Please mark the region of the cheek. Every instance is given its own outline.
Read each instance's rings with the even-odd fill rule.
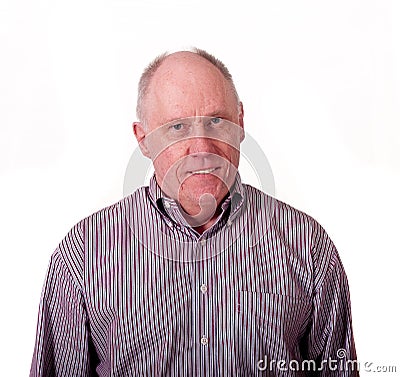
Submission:
[[[182,150],[176,146],[174,148],[173,146],[168,148],[161,152],[158,156],[153,162],[154,168],[156,172],[157,173],[162,176],[164,176],[167,172],[175,163],[177,161],[182,157]]]
[[[218,148],[220,152],[220,155],[225,157],[231,163],[236,165],[239,160],[240,155],[240,151],[234,147],[225,143],[219,143]]]

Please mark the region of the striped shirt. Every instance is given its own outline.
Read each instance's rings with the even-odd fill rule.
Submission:
[[[345,273],[336,248],[324,230],[313,218],[242,182],[238,176],[222,206],[221,214],[212,227],[200,234],[187,224],[175,202],[164,196],[153,175],[149,187],[143,187],[118,202],[83,219],[72,228],[52,255],[40,301],[38,325],[30,376],[352,376],[358,376],[357,372],[343,366],[345,360],[356,360],[351,321],[349,290]],[[328,364],[328,359],[337,361],[334,368]]]

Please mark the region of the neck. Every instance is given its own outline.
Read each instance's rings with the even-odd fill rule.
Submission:
[[[218,211],[216,211],[213,217],[205,223],[197,227],[193,227],[193,229],[197,231],[200,234],[204,233],[206,230],[213,226],[221,212],[221,210],[222,209],[218,208]]]
[[[220,204],[216,200],[211,194],[207,194],[201,198],[199,203],[195,204],[190,202],[188,206],[186,202],[180,202],[180,206],[181,212],[183,216],[190,226],[194,228],[197,232],[202,233],[213,225],[222,211]]]
[[[206,209],[203,207],[198,209],[197,213],[190,212],[188,213],[181,205],[181,212],[183,216],[189,225],[199,233],[202,234],[206,230],[210,228],[216,221],[222,210],[220,206]]]

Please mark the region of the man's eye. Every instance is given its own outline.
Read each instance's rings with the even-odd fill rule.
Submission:
[[[215,118],[211,118],[211,122],[212,124],[216,124],[220,123],[222,119],[218,117],[213,117]]]
[[[179,131],[177,130],[181,130],[183,126],[183,124],[181,123],[177,124],[176,124],[172,126],[173,129]]]

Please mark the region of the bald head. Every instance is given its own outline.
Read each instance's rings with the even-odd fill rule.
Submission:
[[[137,117],[144,123],[148,123],[148,117],[151,116],[152,109],[151,102],[159,97],[160,93],[159,87],[168,87],[176,93],[181,92],[183,96],[191,89],[197,87],[197,92],[200,96],[203,89],[214,89],[219,92],[218,95],[222,94],[220,90],[223,90],[226,96],[233,96],[238,106],[240,101],[230,73],[225,65],[219,60],[212,55],[203,50],[197,49],[191,51],[182,51],[169,54],[164,53],[151,62],[142,75],[139,84],[137,107]],[[171,107],[179,106],[179,104],[168,103]]]

